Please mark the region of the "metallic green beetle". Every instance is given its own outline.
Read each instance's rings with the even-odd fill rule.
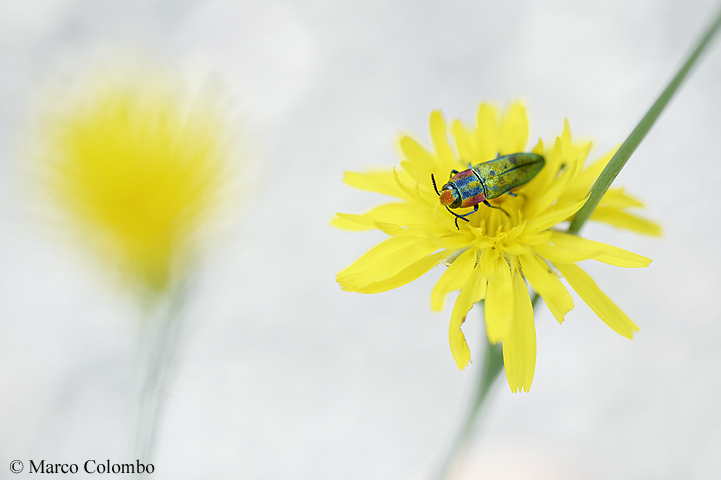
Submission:
[[[446,207],[450,213],[456,217],[455,224],[458,229],[458,218],[470,222],[465,217],[477,211],[479,203],[484,203],[487,207],[499,209],[508,216],[507,212],[499,207],[492,206],[487,200],[496,198],[507,192],[511,195],[516,195],[509,191],[526,183],[535,177],[545,164],[544,158],[540,155],[533,153],[516,153],[498,157],[487,162],[477,164],[461,172],[452,169],[450,180],[438,191],[433,174],[431,176],[434,188],[440,199],[440,203]],[[455,213],[449,209],[461,208],[475,206],[473,211],[462,215]]]

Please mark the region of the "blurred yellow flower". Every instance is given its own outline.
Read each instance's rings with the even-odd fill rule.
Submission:
[[[160,291],[167,287],[173,275],[183,270],[196,230],[209,216],[224,182],[223,173],[227,152],[219,112],[197,102],[190,107],[169,84],[149,75],[146,82],[125,82],[96,78],[88,84],[83,96],[46,117],[41,158],[46,182],[54,197],[82,230],[84,238],[100,246],[104,255],[135,281],[154,291]]]
[[[464,369],[470,361],[470,353],[461,327],[473,305],[483,299],[487,337],[492,344],[502,342],[505,370],[511,391],[529,391],[534,376],[536,356],[536,339],[532,302],[526,282],[541,296],[556,319],[561,322],[575,304],[559,277],[563,276],[576,292],[607,325],[624,337],[631,338],[638,328],[576,263],[587,258],[622,267],[646,267],[652,260],[618,248],[565,233],[553,228],[562,222],[568,221],[583,204],[593,183],[614,153],[610,153],[583,169],[591,144],[572,142],[568,121],[554,144],[548,149],[540,140],[532,151],[545,157],[545,167],[530,182],[515,190],[518,196],[503,195],[490,202],[509,214],[483,206],[456,227],[455,218],[440,203],[431,183],[431,173],[442,182],[452,170],[462,171],[473,165],[504,155],[526,151],[529,127],[525,107],[515,102],[501,116],[492,105],[482,104],[478,110],[477,125],[472,129],[457,121],[452,124],[451,132],[455,141],[455,153],[447,137],[447,125],[440,112],[433,112],[429,118],[433,149],[425,149],[409,137],[400,138],[400,146],[404,156],[400,169],[346,173],[344,181],[354,187],[397,197],[399,201],[382,205],[360,215],[338,213],[332,223],[339,228],[356,231],[376,228],[391,236],[337,274],[337,280],[344,290],[363,293],[383,292],[411,282],[442,262],[448,266],[431,293],[431,309],[441,311],[448,293],[461,289],[452,311],[449,333],[451,351],[459,369]],[[650,235],[661,235],[660,226],[627,210],[632,207],[642,207],[641,202],[618,188],[608,191],[591,219]],[[459,214],[473,211],[459,208]]]

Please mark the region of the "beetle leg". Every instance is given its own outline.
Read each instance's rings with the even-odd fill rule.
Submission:
[[[509,195],[515,198],[515,197],[519,196],[517,194],[509,191],[508,193],[507,191],[508,195]]]
[[[452,169],[450,174],[449,179],[451,178],[458,173],[459,173],[459,171],[454,169]]]
[[[446,208],[449,212],[450,213],[456,217],[455,220],[455,225],[457,229],[459,229],[458,224],[458,222],[457,224],[459,218],[468,222],[470,222],[471,221],[464,217],[468,215],[469,215],[477,211],[477,205],[474,207],[476,207],[473,212],[469,212],[465,214],[461,215],[454,212],[447,206],[446,207]]]
[[[487,200],[484,200],[483,203],[488,207],[501,210],[506,216],[510,218],[510,215],[504,210],[500,207],[494,206],[490,204]]]
[[[456,217],[455,220],[455,224],[457,229],[459,229],[458,224],[458,222],[457,224],[459,218],[468,222],[470,222],[470,220],[466,218],[465,217],[470,215],[478,211],[478,204],[474,205],[474,209],[472,212],[468,212],[464,214],[458,214],[454,212],[447,207],[446,207],[449,212]]]

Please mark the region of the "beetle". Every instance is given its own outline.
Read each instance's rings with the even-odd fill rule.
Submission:
[[[545,159],[541,155],[533,153],[517,153],[498,157],[492,160],[474,165],[463,171],[452,170],[450,179],[439,191],[432,173],[431,178],[435,192],[440,198],[440,203],[445,206],[448,211],[455,216],[455,225],[458,230],[458,218],[470,222],[467,216],[478,211],[480,202],[491,208],[499,209],[508,216],[507,212],[501,208],[491,205],[487,200],[496,198],[508,192],[511,196],[516,196],[511,190],[528,182],[538,174],[545,164]],[[461,208],[474,206],[474,211],[460,215],[450,209]]]

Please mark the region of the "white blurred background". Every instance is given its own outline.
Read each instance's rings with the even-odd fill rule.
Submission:
[[[438,467],[463,414],[481,361],[481,314],[473,310],[465,327],[476,363],[459,373],[448,349],[449,312],[430,313],[428,295],[442,268],[401,289],[370,296],[341,292],[334,274],[383,237],[377,233],[355,234],[333,230],[327,223],[335,211],[359,212],[384,200],[341,184],[343,171],[399,163],[394,141],[404,132],[426,142],[431,109],[472,123],[479,101],[526,100],[532,123],[532,138],[553,139],[568,117],[575,136],[595,140],[594,157],[622,141],[656,97],[717,8],[711,0],[438,2],[402,0],[218,1],[167,0],[116,2],[3,0],[0,9],[0,478],[11,478],[10,460],[81,463],[88,459],[127,463],[138,312],[131,296],[116,289],[99,264],[56,237],[34,209],[26,174],[28,130],[39,93],[52,79],[113,62],[113,56],[137,51],[173,66],[190,85],[217,81],[227,94],[248,157],[247,182],[253,186],[206,255],[189,308],[186,333],[167,400],[153,479],[429,479]],[[616,335],[579,301],[560,327],[543,305],[536,315],[539,358],[531,394],[511,394],[503,377],[498,383],[489,414],[458,478],[521,479],[712,479],[721,471],[721,304],[720,214],[721,210],[721,48],[715,45],[616,180],[648,203],[646,215],[664,223],[665,238],[651,239],[591,225],[583,234],[653,258],[649,269],[629,270],[585,262],[597,282],[642,328],[633,342]]]

